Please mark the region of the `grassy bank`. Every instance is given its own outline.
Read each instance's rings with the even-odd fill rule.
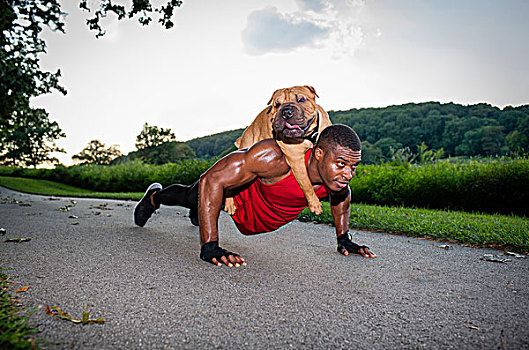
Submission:
[[[455,241],[460,243],[481,246],[489,246],[525,252],[529,252],[529,220],[525,217],[470,213],[455,211],[432,210],[428,209],[351,204],[350,228],[376,230],[407,235],[414,237],[427,237],[442,240]],[[324,203],[324,212],[319,218],[306,209],[300,215],[300,221],[314,221],[320,223],[333,224],[329,203]]]
[[[115,199],[125,199],[139,200],[143,194],[138,192],[120,192],[116,193],[112,192],[98,192],[80,188],[52,181],[35,179],[0,176],[0,186],[26,193],[37,194],[51,196],[78,197],[96,198]]]
[[[474,214],[456,211],[450,211],[354,204],[351,207],[351,215],[350,224],[352,228],[376,230],[418,237],[430,237],[435,239],[455,241],[466,244],[501,247],[523,252],[529,252],[529,219],[525,217],[483,214]],[[128,199],[138,200],[143,193],[124,193],[94,192],[50,181],[9,177],[0,177],[0,185],[19,191],[46,195],[101,198]],[[300,214],[300,220],[329,224],[333,222],[329,204],[324,202],[324,213],[317,217],[306,210]]]
[[[10,294],[8,290],[12,285],[9,281],[9,277],[0,271],[0,349],[35,349],[39,347],[34,341],[33,337],[39,330],[33,327],[28,324],[26,319],[29,314],[25,315],[21,315],[21,310],[17,307],[18,303],[15,297]]]

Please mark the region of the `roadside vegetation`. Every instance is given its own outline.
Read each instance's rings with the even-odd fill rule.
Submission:
[[[442,241],[448,241],[479,246],[484,246],[521,252],[529,252],[529,220],[524,217],[450,211],[414,208],[356,204],[352,204],[351,208],[350,227],[354,229],[364,229],[380,231],[416,237],[424,237]],[[308,221],[326,224],[333,224],[329,203],[323,203],[324,211],[322,215],[316,216],[306,209],[300,214],[299,219],[303,221]]]
[[[12,285],[9,280],[9,277],[0,271],[0,349],[34,349],[39,348],[33,337],[39,331],[27,323],[27,318],[31,313],[20,309],[17,298],[10,294],[9,290]]]
[[[351,206],[350,226],[354,229],[368,229],[400,234],[416,237],[427,237],[444,241],[451,241],[479,246],[489,246],[521,252],[529,252],[529,220],[525,217],[451,211],[361,204],[356,203]],[[16,178],[0,176],[0,185],[16,190],[47,195],[64,196],[72,196],[139,200],[144,192],[115,193],[111,192],[95,192],[81,189],[47,180]],[[316,216],[306,209],[300,215],[299,220],[328,224],[333,222],[329,204],[324,202],[324,211],[322,215]]]

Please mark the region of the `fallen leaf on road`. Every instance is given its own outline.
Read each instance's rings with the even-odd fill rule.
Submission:
[[[29,288],[29,286],[25,286],[21,288],[13,291],[15,293],[26,292]]]
[[[510,259],[503,258],[503,259],[493,256],[495,255],[489,254],[484,254],[484,256],[479,259],[481,260],[500,263],[505,263],[510,261]]]
[[[79,225],[79,222],[73,222],[75,223],[71,223],[71,225]]]
[[[480,330],[480,328],[475,326],[470,325],[466,325],[466,327],[472,329],[476,330]]]
[[[72,204],[68,204],[63,207],[60,207],[58,210],[66,212],[70,211],[70,208],[72,208],[76,206],[77,202],[78,201],[72,200],[70,200],[70,203]]]
[[[0,228],[0,233],[1,235],[5,235],[6,233],[6,229],[4,228]]]
[[[26,242],[31,240],[31,238],[10,238],[12,239],[7,239],[3,242],[12,242],[19,243]]]
[[[22,203],[20,204],[19,205],[19,206],[24,207],[30,207],[33,205],[29,203]]]
[[[78,219],[78,216],[74,215],[70,215],[69,218],[74,219]]]
[[[504,255],[513,256],[516,258],[525,258],[526,256],[524,255],[512,252],[505,252]]]
[[[449,250],[453,249],[453,247],[449,245],[438,245],[437,247],[447,250]]]
[[[92,206],[88,208],[92,209],[107,210],[114,210],[111,208],[107,207],[108,205],[108,203],[103,203],[96,206]]]
[[[89,316],[90,310],[89,312],[86,308],[82,315],[82,319],[74,319],[71,315],[64,311],[60,308],[56,306],[52,306],[51,309],[48,304],[46,307],[46,313],[51,316],[56,316],[61,319],[73,322],[73,323],[82,324],[105,323],[103,318],[94,319],[90,319]]]

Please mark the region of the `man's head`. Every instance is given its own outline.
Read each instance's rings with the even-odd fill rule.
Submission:
[[[315,147],[313,155],[317,162],[317,168],[319,176],[329,189],[333,191],[339,191],[346,187],[353,176],[356,168],[361,159],[361,143],[359,137],[353,129],[345,125],[337,124],[328,127],[322,132]]]

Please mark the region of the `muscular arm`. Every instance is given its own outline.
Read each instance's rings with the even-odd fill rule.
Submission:
[[[373,258],[377,256],[371,252],[367,246],[360,246],[352,242],[347,235],[349,229],[350,211],[351,195],[349,186],[347,186],[341,191],[335,193],[331,192],[331,210],[335,225],[338,242],[338,252],[344,255],[348,255],[350,253],[357,253],[365,257]]]
[[[265,179],[273,179],[288,173],[290,168],[286,162],[282,153],[273,139],[260,142],[248,149],[234,152],[218,161],[214,166],[201,176],[199,186],[199,222],[201,241],[202,245],[212,242],[218,242],[218,221],[219,215],[223,202],[224,191],[236,188],[252,181],[259,177]]]
[[[349,228],[350,212],[350,208],[351,196],[349,186],[346,186],[342,191],[338,192],[331,192],[331,198],[330,202],[331,206],[331,212],[334,220],[336,232],[336,236],[338,237],[348,232]]]

